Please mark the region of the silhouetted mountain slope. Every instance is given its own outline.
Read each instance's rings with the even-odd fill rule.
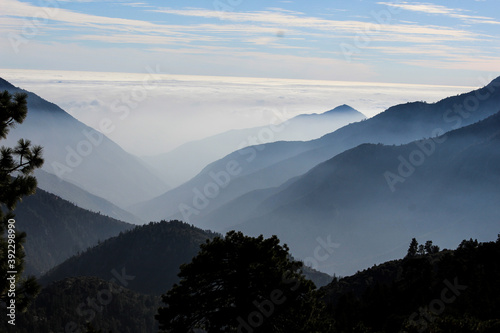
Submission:
[[[258,143],[265,143],[277,141],[303,141],[315,139],[346,125],[366,118],[363,114],[347,105],[343,105],[321,114],[304,114],[285,120],[282,115],[275,116],[269,126],[233,130],[184,144],[170,152],[156,156],[147,156],[142,158],[157,170],[157,174],[168,184],[175,187],[187,181],[196,175],[207,165],[239,149]]]
[[[56,105],[41,98],[35,94],[15,87],[6,81],[0,80],[0,91],[6,90],[12,93],[23,92],[28,94],[28,115],[24,122],[10,132],[8,138],[1,144],[12,146],[20,138],[28,139],[44,148],[44,170],[74,184],[87,191],[122,207],[163,193],[169,188],[148,170],[137,158],[129,154],[104,135],[78,121]],[[105,132],[112,129],[116,125],[108,123],[101,128]]]
[[[288,244],[293,254],[299,258],[311,256],[311,250],[317,242],[316,237],[329,235],[338,243],[343,244],[329,257],[329,262],[335,262],[335,267],[328,267],[328,273],[349,274],[357,269],[401,255],[404,250],[404,240],[413,235],[430,234],[433,239],[446,246],[457,242],[468,235],[486,240],[498,227],[500,190],[500,112],[480,122],[448,133],[443,136],[399,146],[389,146],[365,144],[345,152],[319,165],[294,181],[276,189],[257,192],[252,195],[257,201],[247,200],[251,209],[244,208],[244,202],[238,200],[240,212],[252,212],[248,215],[238,214],[231,220],[243,222],[236,226],[228,226],[229,219],[216,222],[232,229],[236,228],[251,235],[263,233],[267,235],[275,234]],[[221,209],[216,216],[221,219],[225,214]]]
[[[142,224],[145,222],[132,214],[126,211],[106,200],[90,193],[69,182],[64,181],[56,176],[42,170],[36,170],[35,174],[38,183],[38,187],[56,195],[84,209],[104,215],[122,221],[135,224]]]
[[[15,210],[16,229],[27,232],[27,238],[24,246],[26,253],[26,274],[40,275],[77,253],[82,251],[110,237],[115,236],[121,232],[130,229],[132,225],[95,213],[85,210],[50,193],[38,189],[35,195],[24,198]]]
[[[500,104],[500,77],[485,87],[469,93],[447,98],[439,102],[431,104],[419,102],[395,106],[368,120],[348,125],[319,139],[306,142],[279,142],[244,148],[229,155],[224,158],[209,165],[198,175],[187,183],[156,198],[132,207],[136,214],[154,219],[169,217],[181,218],[201,225],[206,215],[215,209],[240,196],[255,190],[279,186],[292,178],[303,174],[315,166],[346,150],[365,143],[401,144],[436,135],[477,122],[497,112]],[[228,176],[230,181],[224,182],[228,177],[221,176],[230,169],[234,172]],[[186,205],[192,208],[187,213]],[[218,184],[215,176],[220,175]],[[196,199],[200,204],[195,208]],[[184,213],[179,209],[184,206]],[[198,199],[204,196],[205,200]]]
[[[174,283],[178,282],[178,274],[180,265],[189,262],[198,253],[200,244],[218,235],[212,232],[202,230],[179,221],[163,222],[157,223],[152,222],[147,225],[138,227],[107,240],[79,255],[71,258],[55,268],[42,278],[41,282],[45,284],[72,276],[94,276],[107,280],[112,279],[114,275],[113,271],[122,272],[128,276],[133,276],[126,287],[139,292],[159,295],[169,290]],[[318,287],[323,286],[331,281],[331,277],[326,274],[304,267],[304,275],[312,280]]]
[[[159,297],[140,294],[127,289],[116,279],[112,281],[105,281],[92,277],[78,277],[65,279],[54,283],[44,288],[26,312],[17,314],[15,330],[10,325],[1,321],[2,332],[30,333],[75,332],[86,332],[87,321],[91,324],[94,329],[104,332],[129,333],[149,333],[158,331],[157,322],[154,317],[160,304]]]
[[[198,252],[200,244],[217,235],[209,231],[205,231],[175,220],[170,222],[150,223],[143,226],[138,226],[131,230],[109,239],[79,255],[69,259],[45,275],[40,281],[44,284],[69,277],[82,276],[94,276],[108,281],[114,277],[113,270],[120,272],[125,269],[126,274],[134,277],[126,287],[143,293],[160,295],[170,289],[173,284],[178,281],[177,275],[181,264],[188,263]]]
[[[466,332],[498,332],[500,328],[500,319],[498,312],[500,305],[500,288],[498,282],[500,275],[500,263],[498,259],[500,252],[500,237],[497,242],[481,243],[471,240],[461,242],[456,251],[447,250],[433,255],[420,255],[386,263],[370,268],[351,276],[335,280],[323,289],[332,315],[335,319],[336,333],[353,332],[353,327],[364,328],[363,332],[385,332],[390,333],[403,332],[416,333],[441,332],[445,333]]]

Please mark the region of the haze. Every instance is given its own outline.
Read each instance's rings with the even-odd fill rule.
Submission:
[[[288,119],[300,114],[322,113],[342,104],[348,104],[370,118],[393,105],[419,100],[434,102],[448,96],[469,91],[473,87],[355,82],[224,77],[190,76],[164,74],[160,68],[148,68],[143,74],[20,70],[1,70],[5,79],[16,85],[34,92],[46,99],[55,103],[80,121],[100,131],[100,122],[106,118],[112,121],[113,130],[105,134],[129,152],[139,156],[165,153],[184,143],[234,129],[268,125],[277,113]],[[484,83],[478,79],[477,87]]]

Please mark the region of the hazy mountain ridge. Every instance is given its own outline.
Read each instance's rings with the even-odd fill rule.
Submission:
[[[347,105],[342,105],[333,109],[320,114],[304,114],[285,120],[284,115],[274,116],[274,121],[267,126],[263,126],[251,128],[232,130],[202,139],[186,143],[170,152],[155,156],[147,156],[141,157],[156,170],[156,174],[172,187],[176,187],[195,176],[207,165],[239,149],[259,143],[260,144],[277,141],[305,141],[315,139],[346,125],[366,118],[363,114]]]
[[[264,148],[268,146],[263,144],[264,149],[256,151],[251,147],[231,153],[223,159],[214,162],[205,167],[199,174],[189,181],[153,199],[128,207],[131,212],[137,215],[142,216],[151,220],[160,219],[164,216],[186,220],[186,217],[179,213],[179,205],[184,204],[192,206],[196,190],[202,191],[207,184],[215,182],[214,177],[221,174],[226,174],[229,167],[234,175],[228,175],[230,180],[229,187],[219,192],[215,200],[211,200],[209,208],[210,210],[214,208],[218,205],[224,204],[226,199],[228,200],[248,192],[248,186],[250,189],[259,188],[268,184],[267,179],[253,178],[251,183],[245,183],[241,186],[235,186],[235,183],[245,174],[251,173],[255,170],[260,170],[265,168],[277,158],[286,159],[296,155],[298,151],[305,151],[307,147],[306,142],[292,142],[280,141],[273,144],[280,148],[272,151]],[[254,158],[251,163],[245,160],[242,163],[239,162],[243,155],[247,158]],[[195,215],[190,221],[196,221]],[[259,159],[254,159],[258,154]]]
[[[28,94],[28,115],[24,122],[10,132],[3,145],[13,146],[19,138],[28,139],[44,148],[44,170],[72,183],[89,192],[122,207],[152,197],[165,191],[167,187],[133,156],[129,154],[103,134],[85,125],[67,113],[56,105],[45,100],[35,94],[16,87],[4,80],[0,80],[0,90],[6,90],[13,94],[19,92]],[[103,128],[108,130],[113,124],[109,124]]]
[[[345,274],[364,266],[400,255],[404,248],[403,240],[413,235],[434,233],[432,238],[445,245],[458,241],[468,235],[482,239],[495,232],[498,221],[500,195],[497,189],[500,185],[500,112],[480,122],[448,133],[431,141],[419,141],[400,146],[389,146],[365,144],[345,152],[317,166],[290,184],[281,187],[262,201],[255,195],[258,201],[248,203],[258,215],[245,216],[240,213],[234,220],[242,221],[240,225],[226,226],[253,235],[257,233],[276,234],[289,244],[292,252],[301,259],[308,256],[317,236],[330,234],[339,243],[343,244],[332,257],[337,263],[337,272]],[[426,158],[422,165],[413,166],[408,162],[413,153]],[[217,218],[222,218],[226,214],[222,210],[216,213]],[[446,228],[451,229],[444,233],[439,231]],[[239,206],[241,212],[249,211]],[[404,172],[398,174],[398,167]],[[424,153],[428,148],[429,157]],[[408,176],[404,173],[408,167]],[[343,268],[341,262],[346,262]]]
[[[89,193],[86,191],[71,183],[64,181],[56,176],[42,170],[37,170],[35,173],[39,188],[56,195],[86,210],[108,216],[114,219],[134,224],[143,224],[144,221],[119,207],[104,199]]]
[[[146,216],[151,219],[170,218],[184,219],[188,217],[190,221],[211,228],[209,224],[202,223],[207,214],[240,196],[255,190],[279,186],[292,178],[303,174],[315,166],[346,150],[365,143],[401,144],[424,138],[442,134],[447,131],[468,125],[483,119],[497,112],[500,104],[500,77],[485,87],[462,95],[446,98],[437,103],[429,104],[421,102],[409,103],[391,107],[386,111],[370,119],[345,126],[316,140],[304,142],[277,142],[244,148],[228,155],[222,159],[212,163],[202,170],[196,177],[182,185],[154,199],[137,205],[131,208],[136,215]],[[195,207],[195,201],[209,184],[216,183],[214,176],[225,172],[228,166],[237,166],[235,174],[230,176],[230,181],[217,187],[219,191],[211,198],[206,198],[203,210]],[[462,108],[471,101],[477,103],[474,111],[466,113],[455,113],[454,110]],[[195,209],[180,211],[180,205],[186,205]],[[481,99],[475,96],[483,96]]]

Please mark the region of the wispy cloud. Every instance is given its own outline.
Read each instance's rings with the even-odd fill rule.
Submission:
[[[437,44],[427,44],[429,45],[411,46],[396,46],[372,47],[369,49],[378,51],[388,55],[392,55],[400,57],[402,55],[408,55],[408,59],[412,56],[432,60],[434,64],[441,62],[445,65],[439,65],[440,68],[450,68],[449,63],[453,62],[466,63],[471,63],[473,62],[477,64],[476,68],[484,68],[485,62],[493,68],[497,67],[500,62],[500,57],[494,55],[478,54],[477,51],[457,46],[453,46]],[[408,63],[407,59],[402,61]],[[419,59],[420,62],[423,59]]]
[[[15,19],[18,19],[17,25],[21,27],[23,19],[41,12],[54,13],[49,20],[58,23],[44,27],[46,31],[63,29],[65,24],[67,31],[74,30],[73,34],[58,37],[63,42],[69,39],[79,41],[93,41],[116,44],[133,44],[186,47],[204,46],[208,43],[217,43],[219,47],[231,44],[234,50],[245,50],[247,44],[279,50],[306,50],[312,52],[324,53],[323,44],[314,41],[334,40],[338,43],[351,40],[360,33],[367,34],[372,42],[396,41],[415,43],[427,43],[430,38],[435,41],[447,42],[454,41],[471,41],[481,39],[479,35],[465,30],[416,24],[378,24],[372,29],[367,29],[371,23],[353,20],[333,20],[310,16],[299,12],[276,8],[268,8],[264,11],[244,12],[225,12],[222,21],[220,11],[198,8],[175,9],[171,8],[148,9],[146,11],[171,15],[201,18],[208,22],[185,25],[110,17],[80,13],[61,8],[45,8],[14,0],[3,0],[8,4],[2,14],[8,20],[0,25],[5,30],[8,26],[12,30],[16,25]],[[127,3],[142,6],[143,2]],[[305,37],[300,45],[295,42]],[[287,38],[279,38],[280,35]]]
[[[482,16],[478,16],[466,14],[470,11],[467,10],[450,8],[442,5],[438,5],[430,3],[389,2],[379,2],[378,4],[401,9],[409,11],[418,12],[429,14],[442,15],[463,20],[464,21],[469,23],[490,24],[500,24],[500,22],[496,21],[494,18]]]
[[[284,31],[288,36],[314,34],[318,37],[328,38],[353,36],[360,33],[366,33],[368,22],[349,20],[331,20],[303,15],[302,13],[276,8],[271,10],[251,12],[225,12],[222,20],[207,24],[176,25],[122,18],[116,18],[80,13],[60,8],[40,7],[14,0],[3,0],[7,4],[3,9],[2,16],[22,18],[46,11],[57,13],[50,16],[50,20],[62,23],[79,28],[84,27],[114,32],[118,35],[115,40],[107,37],[106,42],[122,43],[127,41],[123,32],[130,36],[132,43],[138,42],[138,34],[143,34],[155,37],[145,38],[153,43],[176,42],[184,41],[189,42],[201,40],[216,40],[213,35],[209,38],[207,34],[238,34],[233,36],[219,37],[232,39],[252,35],[255,40],[261,40],[275,34],[280,30]],[[452,28],[413,24],[377,24],[375,31],[367,32],[374,41],[384,35],[390,34],[392,38],[415,38],[422,37],[453,41],[462,40],[475,40],[481,36],[469,31]],[[221,11],[196,8],[181,9],[161,8],[149,10],[159,13],[208,19],[221,19]],[[437,12],[448,12],[443,9],[433,9]],[[170,38],[157,38],[160,34]],[[90,39],[86,33],[84,37],[79,39]],[[428,5],[427,10],[432,10]]]
[[[480,60],[476,57],[464,57],[451,61],[442,61],[431,59],[420,60],[416,59],[403,61],[402,63],[414,66],[425,68],[429,68],[429,67],[437,69],[454,70],[458,70],[462,71],[467,70],[478,72],[478,71],[491,73],[493,68],[498,68],[500,58],[496,57],[482,57]]]
[[[131,2],[133,3],[127,2],[122,2],[121,5],[126,6],[137,8],[149,8],[154,7],[146,3],[142,2]]]
[[[81,47],[83,54],[109,54],[125,49],[137,59],[163,63],[175,63],[177,68],[195,68],[202,71],[215,65],[222,69],[221,75],[267,75],[262,71],[256,74],[256,68],[264,68],[273,74],[280,63],[286,63],[287,68],[301,68],[303,77],[310,77],[312,63],[331,67],[348,68],[356,72],[358,78],[365,78],[364,73],[387,72],[386,57],[399,64],[417,63],[424,58],[434,60],[427,63],[429,68],[443,61],[468,62],[472,55],[491,56],[497,38],[492,24],[498,24],[495,19],[464,9],[456,9],[424,2],[373,2],[377,10],[385,10],[389,7],[407,11],[404,15],[384,23],[378,23],[371,13],[371,8],[365,10],[327,9],[323,12],[312,12],[294,2],[293,10],[276,7],[262,7],[252,4],[241,11],[224,12],[215,10],[209,5],[205,8],[183,7],[183,4],[169,3],[169,7],[155,7],[150,3],[140,0],[108,0],[102,8],[99,0],[61,0],[53,9],[47,1],[45,7],[18,0],[0,0],[2,4],[0,15],[0,42],[6,54],[10,50],[6,36],[23,33],[23,27],[34,17],[49,17],[38,25],[35,36],[29,36],[30,47],[59,55],[73,53],[75,46]],[[20,56],[11,54],[10,63],[44,63],[34,57],[35,52],[25,52]],[[353,56],[355,64],[364,66],[349,67],[341,47],[344,43],[354,46],[359,50]],[[448,24],[450,20],[433,21],[428,15],[437,15],[459,19],[459,24]],[[315,70],[317,77],[324,78],[327,71]],[[80,60],[72,63],[88,64],[82,54]],[[287,77],[291,71],[283,68],[281,76]],[[385,69],[374,69],[384,63]],[[478,28],[475,23],[488,24]],[[493,64],[495,59],[488,59],[487,63]],[[119,57],[125,64],[123,52]],[[57,61],[54,56],[50,63]]]
[[[330,32],[349,32],[355,34],[361,32],[366,33],[368,23],[363,21],[343,20],[331,20],[315,17],[306,16],[280,11],[272,11],[246,12],[232,12],[224,13],[222,17],[224,21],[240,22],[250,22],[269,25],[278,28],[304,28]],[[461,38],[471,39],[477,36],[476,34],[463,30],[444,27],[427,26],[407,24],[376,24],[376,29],[380,32],[388,32],[402,34],[418,34],[438,36],[447,36],[452,39]],[[160,8],[153,11],[161,13],[210,19],[220,19],[222,14],[218,11],[197,8],[185,9]]]
[[[131,28],[153,30],[151,29],[162,27],[158,25],[147,21],[120,18],[116,18],[80,13],[57,7],[50,7],[36,6],[26,3],[14,0],[3,0],[4,4],[0,15],[4,16],[25,17],[36,17],[45,13],[45,17],[52,21],[57,21],[82,26],[93,26],[97,24],[104,28],[104,27],[116,29]]]

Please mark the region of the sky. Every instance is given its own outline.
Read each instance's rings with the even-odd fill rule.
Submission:
[[[204,0],[177,1],[69,0],[0,0],[0,77],[31,91],[56,104],[81,121],[99,130],[98,125],[103,118],[113,118],[118,126],[108,136],[128,151],[138,155],[152,155],[168,151],[188,141],[199,139],[231,129],[267,125],[275,112],[287,112],[288,118],[303,113],[320,113],[346,103],[370,117],[396,104],[415,101],[432,102],[485,85],[500,74],[500,3],[496,0],[463,0],[438,2],[355,0],[344,1]],[[120,108],[130,111],[123,120],[115,111]]]
[[[354,0],[344,1],[204,0],[177,1],[70,0],[40,0],[34,1],[0,0],[0,68],[23,69],[146,73],[148,68],[160,67],[166,74],[278,78],[319,80],[460,85],[476,85],[478,76],[500,72],[500,3],[496,0],[468,0],[423,2],[411,1],[384,1]]]

